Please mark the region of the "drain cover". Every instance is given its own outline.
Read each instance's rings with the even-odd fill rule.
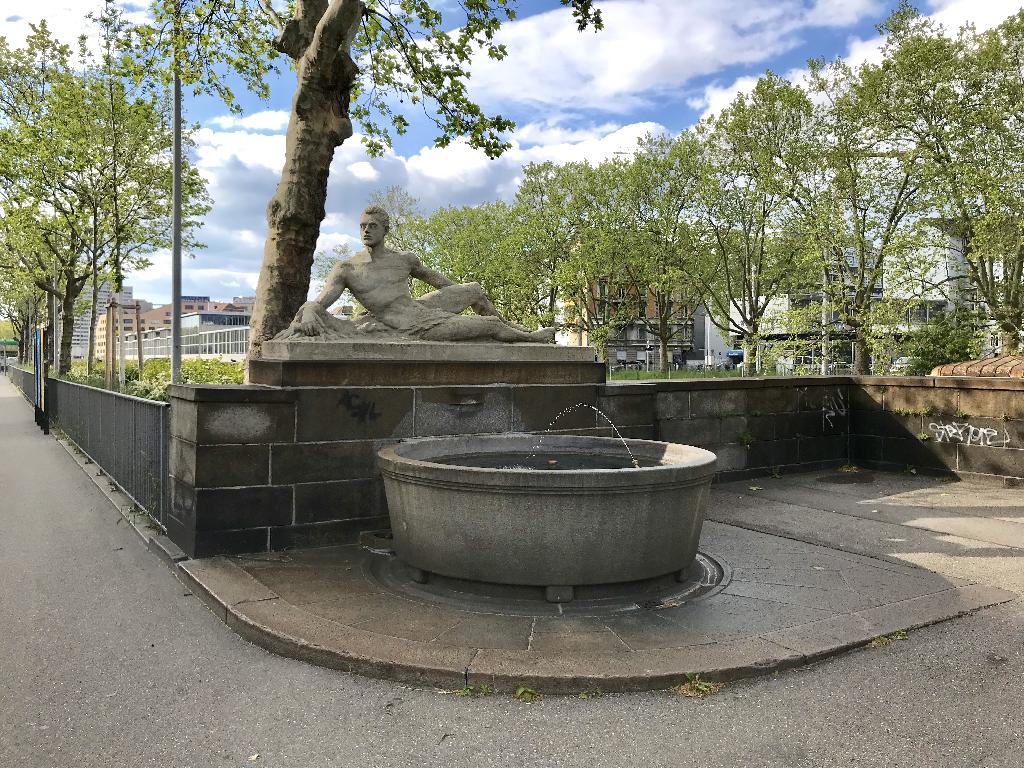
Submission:
[[[393,555],[376,552],[364,562],[364,571],[368,577],[393,594],[422,603],[442,606],[468,612],[521,616],[600,616],[639,610],[655,611],[673,608],[698,600],[718,591],[728,583],[731,572],[722,561],[704,552],[699,552],[684,581],[680,582],[673,576],[625,584],[576,586],[574,599],[570,602],[553,603],[546,601],[544,587],[494,584],[453,579],[431,573],[425,584],[414,580],[412,570]]]

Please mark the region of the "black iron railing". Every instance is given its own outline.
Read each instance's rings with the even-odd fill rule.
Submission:
[[[35,376],[33,371],[18,368],[11,365],[9,368],[9,377],[14,384],[30,402],[34,401]]]
[[[59,429],[84,453],[115,482],[120,489],[162,525],[170,508],[170,491],[168,475],[169,449],[169,405],[57,379],[48,379],[50,423]]]

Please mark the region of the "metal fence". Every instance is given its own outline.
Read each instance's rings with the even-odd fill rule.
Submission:
[[[64,433],[134,501],[163,525],[170,508],[169,455],[169,405],[61,380],[48,379],[50,422]]]
[[[34,402],[34,393],[35,381],[34,372],[15,367],[12,364],[9,368],[9,376],[12,382],[30,402]]]
[[[249,333],[249,326],[234,326],[215,330],[199,331],[195,329],[182,329],[182,356],[189,357],[216,358],[237,361],[245,357],[248,345]],[[170,329],[144,331],[142,335],[143,352],[145,359],[171,356],[171,342]],[[137,335],[129,332],[124,339],[125,357],[129,360],[137,359]]]

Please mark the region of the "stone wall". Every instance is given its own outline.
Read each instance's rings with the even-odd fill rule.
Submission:
[[[192,557],[353,541],[361,531],[388,527],[383,485],[376,466],[376,451],[403,438],[495,432],[544,430],[570,405],[585,404],[557,419],[559,431],[580,434],[610,434],[610,429],[598,428],[597,408],[600,385],[474,386],[470,387],[339,387],[171,386],[171,463],[173,499],[167,534]],[[625,432],[651,437],[650,427]]]
[[[412,437],[552,429],[563,434],[612,435],[604,414],[628,437],[684,443],[704,447],[718,454],[719,480],[820,469],[851,463],[882,469],[953,473],[1011,483],[1024,477],[1024,382],[977,379],[803,377],[795,378],[692,380],[638,384],[367,387],[176,386],[171,388],[171,463],[173,499],[167,534],[192,557],[356,541],[360,532],[388,527],[386,501],[375,455],[382,446]]]
[[[1024,477],[1024,381],[1011,379],[906,377],[857,377],[851,390],[851,459],[860,465],[886,470],[943,473],[953,473],[966,478],[987,479],[1013,486]]]
[[[340,387],[176,386],[171,388],[171,443],[172,509],[167,523],[169,536],[193,557],[354,541],[361,531],[388,527],[384,487],[375,463],[380,447],[411,437],[552,429],[567,434],[612,435],[605,413],[625,436],[690,443],[716,451],[723,478],[845,463],[847,456],[847,379],[823,379],[716,380],[613,385],[497,385],[470,387]]]
[[[631,423],[637,411],[646,412],[651,420],[652,434],[655,439],[699,446],[717,453],[718,479],[730,479],[788,471],[816,469],[841,465],[848,461],[849,379],[841,377],[793,378],[666,381],[648,385],[609,385],[603,388],[602,404],[616,423]],[[640,408],[640,397],[648,397],[647,408]],[[643,395],[636,391],[642,387],[649,390]]]

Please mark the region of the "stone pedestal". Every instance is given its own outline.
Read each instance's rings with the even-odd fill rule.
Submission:
[[[578,385],[604,383],[605,365],[596,361],[593,348],[535,344],[456,343],[388,341],[310,341],[268,341],[263,346],[264,358],[249,362],[249,381],[254,384],[277,386],[428,386],[510,384],[517,385],[548,384]]]

